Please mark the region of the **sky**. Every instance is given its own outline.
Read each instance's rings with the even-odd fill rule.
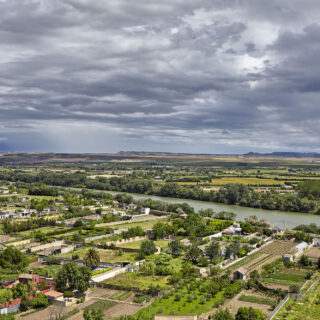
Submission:
[[[320,152],[320,0],[147,0],[143,1],[117,0],[0,0],[0,152],[26,151],[31,152],[115,152],[123,150],[205,153],[232,153],[285,151]]]

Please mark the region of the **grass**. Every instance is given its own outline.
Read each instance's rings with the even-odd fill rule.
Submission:
[[[92,271],[91,275],[94,276],[105,273],[113,269],[110,267],[109,268],[105,268]]]
[[[240,301],[259,304],[265,305],[274,306],[274,305],[276,301],[273,299],[265,297],[253,295],[246,295],[244,294],[240,296],[238,300]]]
[[[62,266],[60,265],[45,265],[45,266],[37,268],[32,268],[32,270],[34,273],[42,276],[55,278],[57,274],[61,269]]]
[[[305,281],[305,279],[306,271],[294,270],[289,269],[282,272],[278,272],[274,274],[268,275],[263,278],[263,282],[269,284],[278,284],[290,286],[291,285],[302,285]]]
[[[104,311],[110,308],[115,305],[115,302],[108,300],[99,300],[94,303],[88,306],[86,309],[92,309],[96,310],[100,309],[100,310]]]
[[[129,291],[119,291],[115,293],[109,298],[111,299],[123,301],[127,300],[132,293]]]
[[[25,231],[23,231],[16,234],[24,238],[32,238],[35,234],[39,232],[45,235],[47,234],[51,234],[58,231],[62,231],[61,232],[69,230],[71,228],[66,228],[55,226],[45,226],[47,227],[42,227]]]
[[[224,178],[214,179],[212,180],[212,184],[217,186],[221,186],[229,184],[241,184],[255,186],[272,186],[283,185],[285,181],[281,180],[277,180],[269,178],[261,179],[262,178],[257,178],[237,177],[222,177]]]
[[[128,243],[120,244],[117,246],[121,248],[135,249],[139,249],[141,244],[144,240],[141,240],[132,242]],[[165,240],[158,240],[154,242],[157,247],[163,248],[167,248],[168,246],[169,241]]]
[[[138,273],[132,272],[128,273],[124,273],[112,278],[105,281],[103,283],[115,286],[119,286],[119,288],[127,288],[128,290],[137,288],[138,289],[144,291],[142,290],[147,290],[150,286],[154,285],[158,285],[161,287],[159,288],[164,288],[168,287],[167,281],[167,277],[161,276],[145,276]]]
[[[136,253],[125,253],[127,252],[121,253],[121,252],[117,250],[105,249],[97,249],[98,252],[100,256],[100,260],[103,262],[115,263],[126,262],[132,262],[136,260]],[[90,249],[86,247],[74,251],[69,253],[60,255],[62,257],[67,257],[69,258],[77,254],[81,259],[85,256],[86,252]]]
[[[294,285],[301,286],[305,281],[305,277],[308,271],[307,269],[299,268],[295,267],[289,268],[284,265],[282,259],[279,259],[264,267],[264,271],[262,273],[262,282],[266,284],[275,284],[287,286]]]
[[[156,223],[161,222],[166,222],[166,219],[152,219],[154,220],[132,222],[132,223],[125,222],[122,224],[112,225],[111,227],[114,229],[123,229],[140,226],[143,230],[152,229],[152,228]],[[96,225],[96,227],[99,227],[99,225]]]

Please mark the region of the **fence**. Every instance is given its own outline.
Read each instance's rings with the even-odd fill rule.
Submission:
[[[270,316],[269,319],[270,320],[274,319],[274,318],[280,309],[286,304],[290,297],[289,293],[278,305],[273,311]]]

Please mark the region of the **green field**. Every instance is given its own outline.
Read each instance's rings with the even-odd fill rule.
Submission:
[[[100,259],[103,262],[115,263],[126,262],[132,262],[136,260],[136,253],[134,253],[120,252],[119,250],[103,249],[97,249],[98,253],[99,253]],[[58,255],[61,257],[65,257],[70,258],[74,255],[79,255],[80,259],[82,259],[85,255],[89,249],[88,247],[85,247],[66,254]]]
[[[253,295],[244,295],[244,294],[240,296],[238,300],[240,301],[253,303],[272,306],[277,302],[275,300],[270,298],[261,296]]]
[[[126,243],[118,245],[117,246],[117,247],[122,248],[135,249],[139,249],[141,244],[144,240],[138,240],[140,241],[129,242],[131,243]],[[154,241],[156,246],[162,248],[167,248],[168,246],[169,241],[167,240],[156,240],[158,241]]]
[[[151,286],[157,285],[161,288],[166,288],[168,287],[167,278],[169,277],[161,276],[148,276],[142,275],[138,273],[132,272],[128,273],[121,274],[111,279],[109,279],[103,282],[103,283],[108,284],[115,286],[119,286],[119,288],[125,288],[129,290],[136,288],[140,290],[146,290]]]
[[[283,185],[285,181],[283,180],[277,180],[270,178],[261,179],[261,178],[238,177],[237,177],[222,177],[224,178],[214,179],[212,180],[212,184],[216,186],[221,186],[229,184],[241,184],[255,186],[272,186]]]
[[[301,286],[305,281],[306,270],[289,269],[287,270],[283,270],[283,272],[279,272],[263,277],[263,282],[266,284],[277,284],[289,286],[292,285],[296,285]]]
[[[264,267],[264,271],[262,273],[262,282],[268,285],[272,285],[273,284],[277,285],[281,285],[289,287],[291,285],[296,285],[301,287],[306,280],[305,279],[308,269],[301,268],[297,267],[286,267],[283,263],[282,259],[279,259]]]

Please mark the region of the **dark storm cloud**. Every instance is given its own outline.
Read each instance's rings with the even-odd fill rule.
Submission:
[[[279,0],[261,1],[235,0],[174,0],[152,1],[109,0],[101,1],[76,0],[0,0],[0,145],[0,150],[114,151],[121,149],[153,149],[202,152],[236,152],[254,150],[320,150],[320,112],[318,103],[320,94],[320,5],[318,1]]]

